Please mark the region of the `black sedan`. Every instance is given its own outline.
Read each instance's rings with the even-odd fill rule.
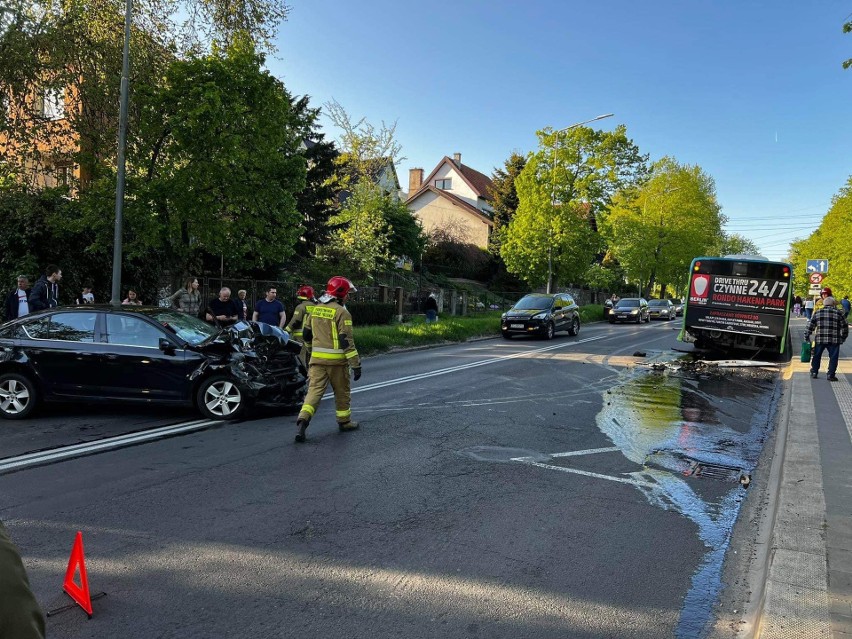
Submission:
[[[676,315],[676,310],[671,300],[666,299],[664,300],[655,299],[648,302],[650,318],[670,321],[675,319]]]
[[[501,332],[504,338],[510,339],[512,335],[537,335],[551,340],[557,331],[564,330],[571,335],[578,335],[580,328],[579,308],[570,294],[528,294],[521,299],[508,311],[501,316]]]
[[[633,322],[637,323],[646,322],[650,322],[650,314],[648,302],[643,298],[622,298],[616,304],[609,316],[609,323],[624,322]]]
[[[213,327],[190,315],[162,308],[123,306],[119,307],[86,305],[41,311],[0,326],[0,418],[25,419],[41,401],[99,401],[194,405],[207,419],[239,419],[252,404],[294,409],[300,406],[306,391],[305,371],[297,356],[301,345],[278,328],[260,323],[239,323],[226,329]]]

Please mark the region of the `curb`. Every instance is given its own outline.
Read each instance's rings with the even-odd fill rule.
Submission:
[[[780,497],[783,469],[791,411],[792,389],[792,371],[795,361],[793,357],[782,371],[782,392],[784,396],[775,432],[775,447],[767,484],[767,494],[766,515],[762,517],[755,539],[756,557],[748,571],[748,586],[753,596],[747,605],[742,618],[743,623],[737,635],[743,639],[759,639],[762,619],[765,604],[767,580],[773,556],[772,542]]]

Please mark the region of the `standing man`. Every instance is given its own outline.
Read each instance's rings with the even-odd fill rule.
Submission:
[[[827,379],[833,382],[838,380],[836,373],[839,356],[840,346],[848,337],[848,325],[843,313],[836,308],[836,301],[834,297],[828,296],[823,299],[823,308],[815,312],[808,324],[804,341],[811,341],[811,335],[816,331],[815,342],[811,363],[810,373],[812,378],[816,379],[820,368],[822,353],[827,350],[829,355],[828,375]]]
[[[299,357],[306,369],[310,358],[310,351],[304,339],[303,330],[307,320],[313,310],[316,303],[315,292],[311,286],[303,285],[297,291],[297,296],[298,304],[294,310],[293,315],[285,329],[297,340],[302,342],[303,346],[300,352]]]
[[[0,638],[19,639],[43,639],[45,635],[45,622],[40,608],[31,590],[22,560],[17,549],[11,540],[2,522],[0,522]]]
[[[219,297],[210,301],[205,315],[208,322],[214,322],[216,319],[221,325],[228,326],[238,322],[239,308],[235,301],[231,299],[231,290],[227,287],[222,287],[219,293]]]
[[[20,275],[17,279],[17,287],[9,293],[5,301],[5,321],[9,321],[13,319],[27,315],[30,309],[29,304],[29,300],[31,293],[29,285],[29,281],[26,276]]]
[[[851,306],[848,294],[843,297],[840,303],[843,310],[844,314],[848,320],[850,312],[852,305]]]
[[[283,329],[286,322],[286,313],[283,304],[277,298],[277,287],[271,286],[267,289],[265,298],[257,301],[252,317],[252,321],[266,323]]]
[[[45,274],[41,276],[34,286],[30,296],[29,305],[30,312],[42,310],[58,306],[58,295],[59,291],[58,284],[62,277],[61,269],[57,266],[51,263],[45,270]]]
[[[344,303],[348,294],[357,290],[347,278],[336,276],[329,280],[325,294],[320,297],[311,314],[307,317],[303,331],[305,342],[312,347],[308,391],[296,423],[299,431],[295,438],[296,443],[305,442],[307,428],[330,382],[335,398],[336,416],[340,432],[356,430],[360,424],[351,420],[349,371],[351,367],[356,382],[361,376],[361,364],[354,342],[352,318]]]

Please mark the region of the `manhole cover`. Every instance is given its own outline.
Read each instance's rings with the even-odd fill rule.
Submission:
[[[719,481],[729,481],[734,482],[739,481],[743,473],[741,469],[735,467],[713,464],[696,462],[691,465],[689,470],[685,475],[696,477],[711,479]]]

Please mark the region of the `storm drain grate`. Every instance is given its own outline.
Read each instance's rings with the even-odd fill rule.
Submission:
[[[739,481],[743,475],[742,469],[728,466],[696,462],[691,465],[689,471],[685,474],[688,476],[698,477],[722,481]]]

